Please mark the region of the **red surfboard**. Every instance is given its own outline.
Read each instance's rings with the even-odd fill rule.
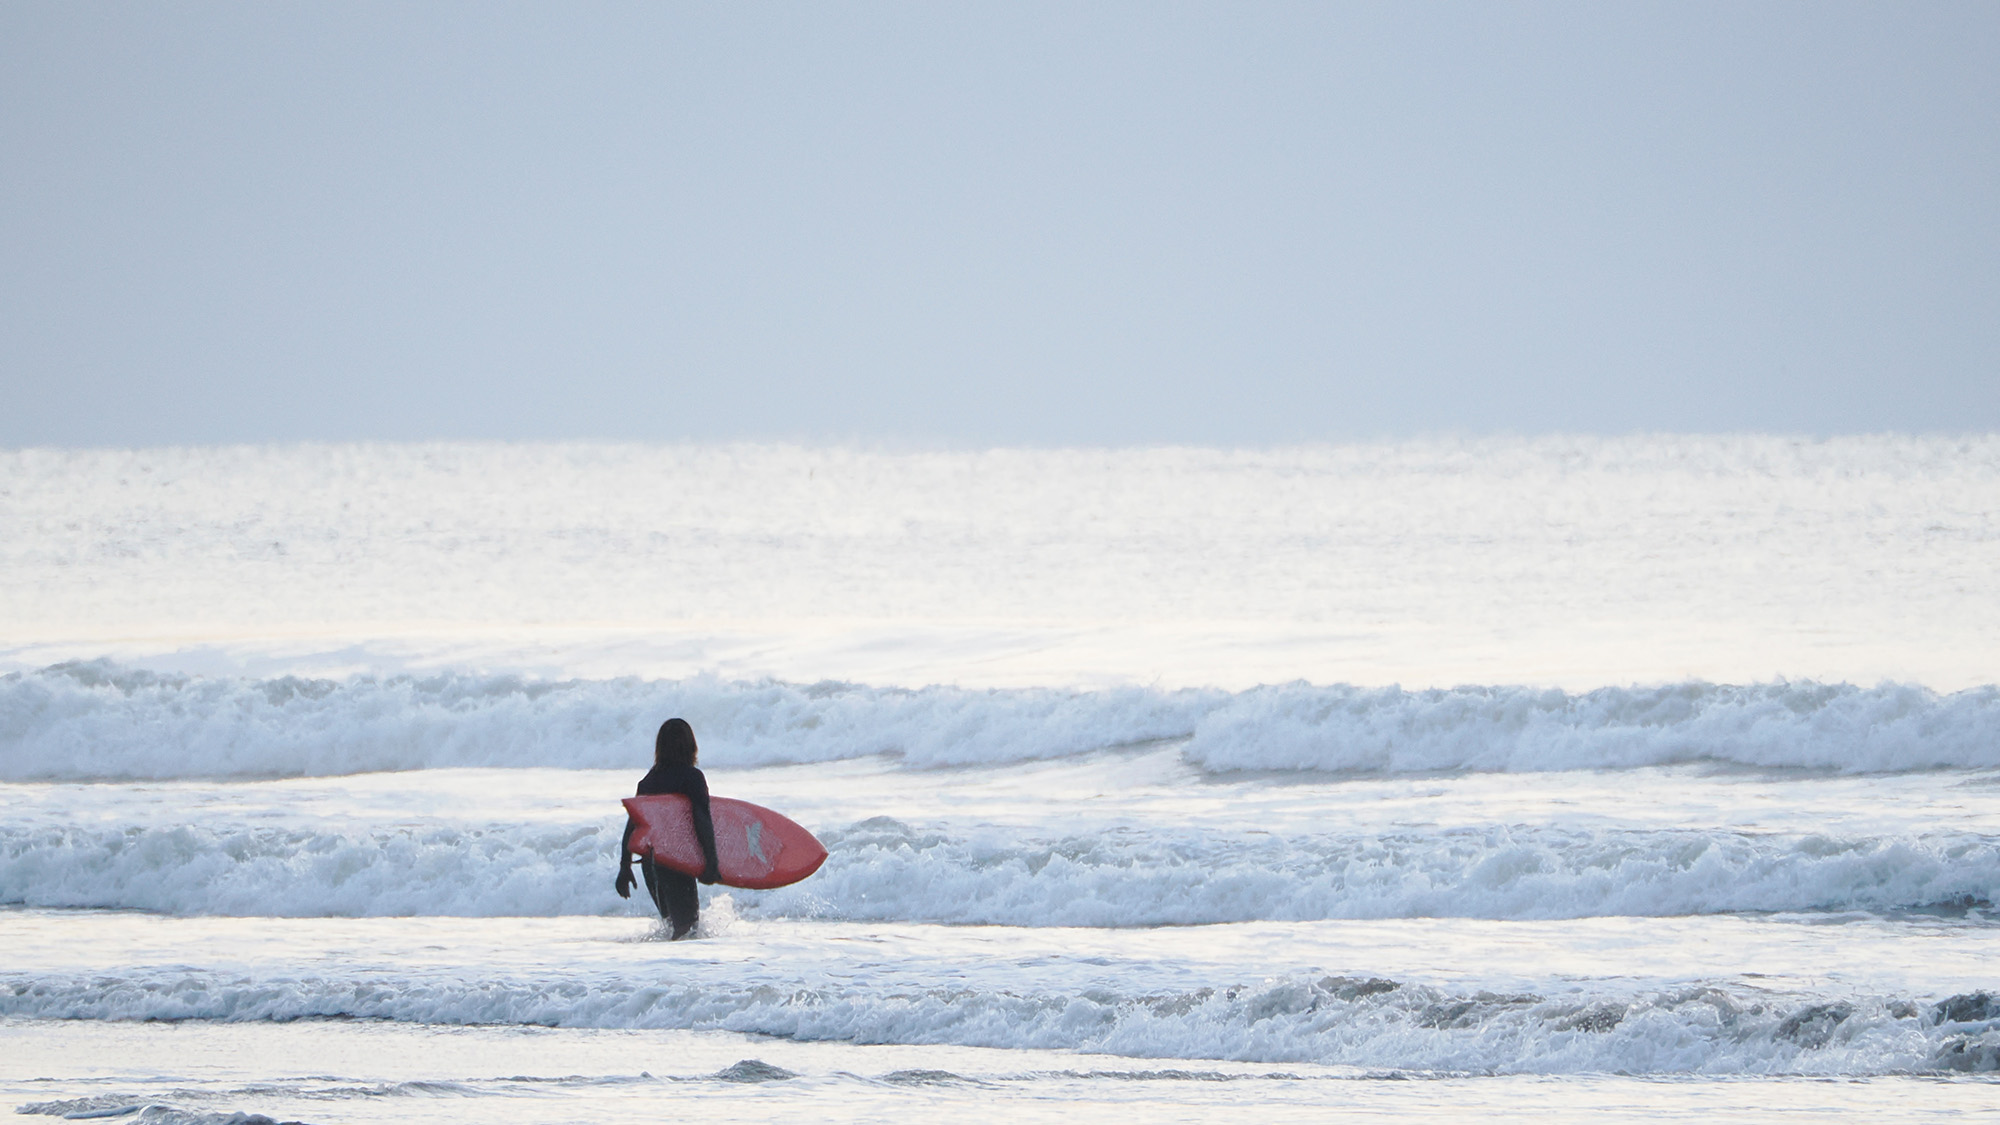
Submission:
[[[774,811],[740,800],[711,796],[710,804],[721,884],[747,889],[769,889],[796,883],[817,871],[829,853],[808,830]],[[659,865],[697,877],[704,871],[705,858],[694,828],[689,798],[678,793],[624,798],[623,803],[637,822],[627,843],[628,850],[654,859]]]

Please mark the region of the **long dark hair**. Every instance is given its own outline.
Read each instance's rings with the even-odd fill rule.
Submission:
[[[695,765],[698,757],[698,747],[691,726],[683,719],[676,717],[668,720],[662,724],[656,737],[655,766],[678,766],[691,767]]]

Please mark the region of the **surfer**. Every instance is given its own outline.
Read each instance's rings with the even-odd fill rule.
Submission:
[[[690,724],[678,717],[664,722],[657,733],[654,766],[640,781],[635,795],[682,794],[689,798],[694,826],[707,863],[699,882],[712,885],[720,879],[707,784],[703,772],[696,766],[698,747]],[[662,918],[671,922],[673,940],[681,939],[693,931],[699,919],[699,897],[694,877],[655,864],[649,856],[639,859],[644,882]],[[621,839],[621,857],[614,887],[620,898],[630,898],[632,883],[630,838],[636,823],[629,815]]]

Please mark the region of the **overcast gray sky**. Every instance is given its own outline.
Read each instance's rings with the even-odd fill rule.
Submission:
[[[0,446],[375,438],[801,438],[932,445],[1313,442],[1446,431],[1997,430],[2000,412],[2000,4],[863,4],[9,3],[0,8]]]

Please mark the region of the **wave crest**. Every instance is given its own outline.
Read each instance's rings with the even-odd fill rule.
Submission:
[[[1123,830],[1053,840],[985,832],[968,836],[877,818],[821,832],[832,855],[813,880],[776,891],[734,893],[737,910],[754,918],[1096,927],[1414,917],[1521,919],[1802,911],[1988,911],[2000,898],[2000,842],[1978,835],[1828,837],[1677,831],[1600,831],[1496,826],[1425,835],[1275,837],[1203,830]],[[487,826],[359,832],[172,826],[138,829],[0,830],[0,901],[39,907],[133,908],[182,915],[349,916],[555,916],[647,911],[643,898],[621,903],[610,890],[616,827]]]
[[[1958,1023],[1942,1012],[1952,1004],[1870,995],[1800,996],[1697,984],[1663,991],[1567,986],[1560,995],[1457,990],[1395,980],[1296,973],[1257,981],[1176,991],[878,987],[831,981],[761,983],[505,977],[476,981],[426,976],[259,975],[182,969],[77,977],[0,978],[0,1016],[15,1019],[284,1021],[315,1018],[355,1018],[442,1024],[528,1024],[560,1027],[719,1030],[792,1039],[1081,1051],[1150,1059],[1228,1059],[1258,1063],[1319,1063],[1446,1074],[1541,1073],[1860,1075],[1993,1069],[1991,1023]],[[1199,1078],[1185,1071],[1092,1072],[1098,1077]],[[775,1069],[761,1064],[712,1076],[721,1080],[764,1079]],[[68,1111],[72,1101],[21,1112]]]
[[[1208,770],[1299,770],[1392,773],[1468,770],[1511,772],[1632,768],[1698,761],[1862,773],[1947,768],[1989,768],[2000,764],[2000,692],[1990,686],[1943,696],[1918,686],[1890,684],[1874,687],[1783,682],[1736,686],[1691,682],[1652,687],[1604,688],[1580,694],[1520,687],[1466,687],[1421,691],[1296,684],[1242,691],[1202,717],[1184,753],[1191,762]]]
[[[544,681],[466,672],[342,680],[209,678],[159,673],[99,660],[0,676],[0,780],[45,780],[308,776],[449,767],[627,768],[663,717],[681,714],[697,726],[707,761],[726,768],[811,763],[887,754],[915,768],[987,765],[1056,758],[1151,742],[1183,740],[1186,760],[1205,771],[1533,771],[1630,768],[1703,760],[1757,767],[1859,773],[2000,766],[2000,689],[1990,686],[1941,695],[1919,686],[1779,682],[1738,686],[1694,682],[1574,693],[1515,686],[1474,686],[1425,691],[1295,683],[1231,693],[1213,689],[999,690],[878,688],[844,683],[729,682],[714,678]]]

